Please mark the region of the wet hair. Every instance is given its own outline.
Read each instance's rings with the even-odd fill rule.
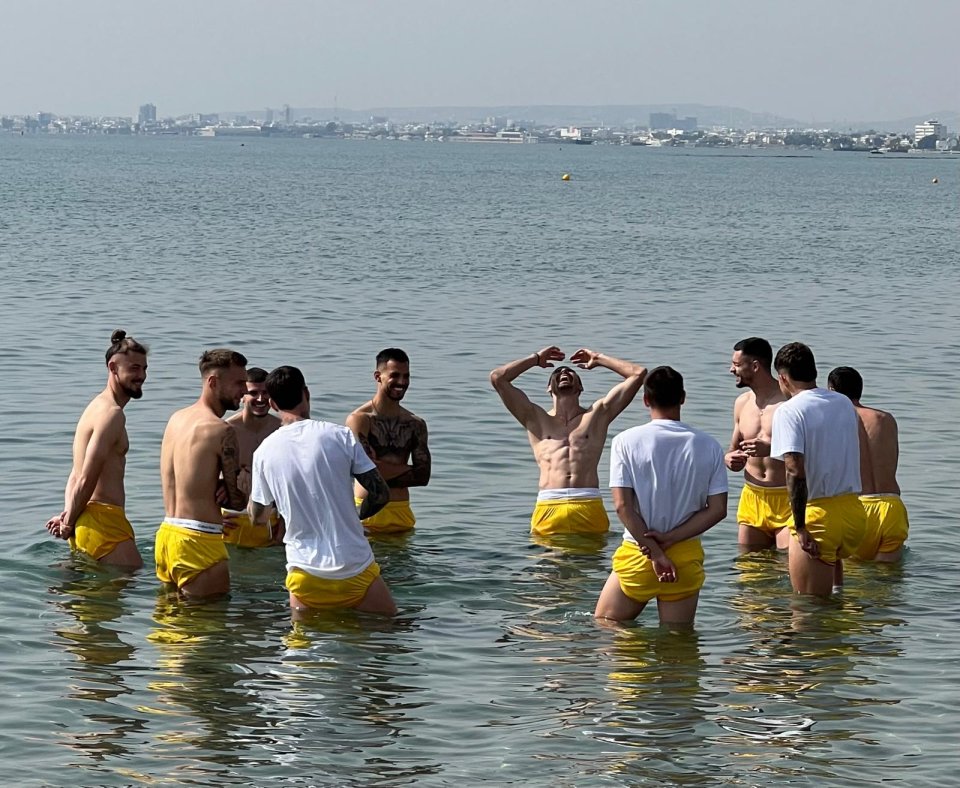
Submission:
[[[859,372],[855,369],[851,367],[842,366],[834,369],[828,374],[828,386],[835,391],[844,395],[853,400],[858,400],[861,398],[863,389],[863,379]]]
[[[257,367],[251,367],[247,369],[247,382],[259,384],[265,382],[269,374],[264,369]]]
[[[774,366],[778,372],[785,372],[792,380],[802,383],[810,383],[816,381],[817,371],[813,351],[803,343],[793,342],[781,347],[775,357]]]
[[[243,355],[235,351],[223,348],[219,348],[206,351],[201,355],[199,362],[199,368],[201,375],[205,378],[212,372],[227,369],[234,366],[245,367],[248,360]]]
[[[117,354],[138,353],[145,355],[148,353],[148,348],[127,335],[124,330],[117,329],[112,334],[110,339],[111,343],[105,354],[106,363],[109,363],[112,357]]]
[[[773,358],[773,353],[772,348],[768,341],[759,337],[750,337],[737,342],[732,349],[759,361],[769,371]]]
[[[376,357],[376,366],[379,367],[391,361],[404,364],[409,364],[409,357],[402,349],[396,348],[386,348],[379,352]]]
[[[649,404],[661,408],[668,408],[677,406],[682,404],[685,394],[684,389],[683,378],[681,374],[669,366],[660,366],[650,371],[644,382],[644,393]]]
[[[301,403],[306,385],[302,372],[298,368],[290,366],[281,366],[270,372],[266,379],[266,386],[270,398],[280,410],[291,410]]]

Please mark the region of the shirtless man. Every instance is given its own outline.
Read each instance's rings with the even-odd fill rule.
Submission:
[[[266,389],[267,371],[257,367],[247,368],[246,394],[243,398],[241,411],[226,420],[235,430],[238,442],[239,471],[237,481],[239,491],[248,497],[250,492],[252,460],[254,452],[266,437],[280,427],[281,420],[270,413],[269,396]],[[282,527],[274,517],[262,527],[254,526],[246,512],[239,513],[224,509],[223,513],[225,518],[224,541],[241,547],[254,548],[280,544],[283,536]]]
[[[901,558],[903,545],[909,532],[907,511],[900,497],[900,488],[896,477],[899,455],[898,428],[896,420],[890,413],[863,405],[860,401],[863,388],[862,376],[854,369],[849,367],[839,367],[829,372],[828,388],[846,396],[853,402],[860,425],[861,479],[862,488],[860,498],[867,515],[867,535],[857,551],[856,558],[881,562],[895,562]]]
[[[563,360],[566,356],[557,346],[551,346],[497,368],[490,373],[490,381],[508,410],[525,428],[540,470],[539,493],[531,521],[531,531],[537,536],[552,536],[562,534],[604,534],[609,529],[609,520],[600,497],[598,467],[609,425],[629,405],[641,388],[646,375],[645,367],[584,348],[577,350],[569,360],[585,371],[604,366],[625,378],[601,398],[585,409],[579,402],[583,387],[577,372],[567,366],[557,367],[550,375],[547,388],[553,399],[553,407],[549,412],[533,402],[512,383],[519,375],[535,367],[552,368],[553,362]]]
[[[130,400],[141,398],[147,370],[147,349],[120,329],[112,333],[110,346],[105,353],[108,376],[106,388],[88,404],[78,423],[73,444],[73,466],[66,485],[64,511],[47,521],[46,528],[51,535],[69,540],[72,548],[88,555],[101,563],[136,569],[144,565],[135,543],[133,530],[124,513],[125,499],[124,479],[126,454],[129,448],[123,409]]]
[[[736,399],[734,410],[734,426],[729,448],[724,458],[727,468],[734,472],[744,471],[744,483],[737,511],[739,548],[741,552],[774,547],[785,551],[789,545],[790,503],[785,484],[784,462],[770,457],[770,438],[774,411],[785,399],[771,370],[773,354],[770,344],[762,338],[750,337],[734,344],[730,372],[735,378],[736,388],[750,388]]]
[[[845,396],[816,386],[817,369],[812,351],[805,344],[794,342],[780,348],[774,361],[781,390],[788,399],[775,411],[772,428],[771,456],[784,460],[792,515],[788,562],[791,582],[796,593],[826,596],[842,585],[842,559],[855,555],[866,534],[866,516],[859,498],[861,488],[858,420],[853,406]]]
[[[229,592],[228,554],[222,537],[223,521],[217,498],[220,485],[227,508],[238,510],[245,508],[246,496],[238,489],[239,451],[236,430],[221,419],[227,409],[237,409],[246,391],[246,358],[227,348],[205,351],[198,362],[203,384],[197,403],[173,413],[164,432],[161,449],[161,479],[166,516],[156,535],[155,555],[157,576],[162,582],[172,584],[186,597],[204,597]]]
[[[413,529],[416,520],[410,506],[409,488],[428,485],[431,473],[431,461],[425,421],[400,405],[410,384],[409,359],[403,349],[386,348],[377,355],[374,378],[378,387],[373,399],[363,404],[348,416],[346,423],[390,487],[390,499],[384,508],[374,515],[364,519],[363,524],[369,533],[400,533]],[[358,481],[354,487],[356,502],[359,506],[368,493]]]

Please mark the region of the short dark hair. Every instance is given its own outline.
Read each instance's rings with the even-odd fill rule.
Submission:
[[[772,348],[768,341],[759,337],[749,337],[738,342],[734,345],[733,350],[738,351],[759,361],[766,369],[770,369],[773,358],[773,353]]]
[[[247,381],[253,383],[264,383],[268,377],[268,373],[264,369],[257,367],[251,367],[247,369]]]
[[[105,354],[106,363],[108,364],[113,356],[119,354],[133,353],[148,354],[148,348],[127,335],[125,331],[119,329],[112,332],[110,341],[111,343]]]
[[[291,366],[281,366],[270,372],[266,379],[266,386],[270,398],[280,410],[291,410],[299,405],[303,399],[303,394],[306,387],[304,376],[298,368]]]
[[[396,348],[387,348],[380,351],[376,357],[376,366],[379,367],[387,363],[392,360],[398,363],[409,364],[409,357],[402,349]]]
[[[834,369],[828,374],[828,386],[835,391],[844,395],[853,400],[858,400],[861,398],[863,389],[863,379],[859,372],[855,369],[851,367],[842,366]]]
[[[223,348],[218,348],[206,351],[202,354],[199,360],[199,369],[203,377],[207,377],[208,373],[223,369],[227,369],[234,366],[245,367],[247,363],[246,357],[236,351]]]
[[[794,381],[804,383],[815,382],[817,375],[817,371],[813,351],[806,345],[799,342],[792,342],[781,347],[775,357],[774,366],[778,372],[785,372]]]
[[[649,372],[644,382],[644,393],[650,405],[662,408],[674,407],[681,404],[685,394],[684,389],[683,378],[681,374],[669,366],[659,366]]]

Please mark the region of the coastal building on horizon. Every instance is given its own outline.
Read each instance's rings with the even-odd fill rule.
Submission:
[[[156,123],[157,117],[157,109],[155,105],[150,103],[139,106],[138,117],[138,122],[141,127],[148,124]]]
[[[915,126],[914,141],[918,146],[924,139],[933,136],[934,142],[945,141],[948,137],[947,127],[936,119],[930,119],[925,122]]]

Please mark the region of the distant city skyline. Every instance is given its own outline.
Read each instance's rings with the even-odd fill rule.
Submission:
[[[138,108],[151,103],[164,118],[198,112],[247,112],[270,107],[343,107],[358,111],[385,107],[706,104],[732,106],[815,124],[910,118],[960,110],[960,50],[953,39],[960,22],[960,2],[931,0],[915,7],[854,0],[841,4],[819,0],[787,5],[728,0],[679,7],[665,3],[565,0],[486,0],[481,5],[422,0],[401,4],[360,0],[276,0],[268,5],[250,0],[167,0],[162,4],[131,4],[118,0],[50,1],[43,4],[11,4],[5,11],[0,46],[7,67],[0,74],[0,114],[138,115]]]

